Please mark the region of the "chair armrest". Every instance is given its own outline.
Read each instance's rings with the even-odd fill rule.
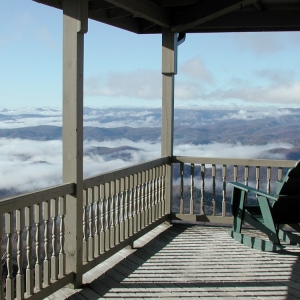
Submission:
[[[248,193],[253,193],[259,196],[261,196],[265,197],[269,199],[277,200],[278,198],[278,197],[270,195],[270,194],[264,192],[248,186],[237,182],[230,182],[228,183],[234,187],[247,192]]]

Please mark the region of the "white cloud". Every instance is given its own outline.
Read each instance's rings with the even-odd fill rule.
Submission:
[[[133,71],[129,72],[113,72],[107,73],[102,76],[95,76],[88,78],[85,82],[85,96],[95,96],[118,97],[124,96],[125,97],[130,97],[149,100],[153,99],[157,99],[161,98],[161,79],[160,72],[156,71],[143,69]]]
[[[213,76],[212,74],[207,68],[205,64],[200,58],[198,55],[182,64],[180,68],[180,73],[182,73],[194,80],[196,79],[198,81],[199,79],[201,84],[206,83],[210,84],[214,82]]]
[[[199,84],[200,83],[189,81],[180,81],[176,83],[175,88],[175,99],[184,100],[199,99],[200,96],[201,98],[201,94],[202,90]]]
[[[289,148],[294,147],[289,144],[281,143],[262,145],[252,145],[230,144],[213,143],[211,144],[199,145],[195,145],[189,144],[179,145],[175,147],[174,152],[176,156],[185,156],[208,157],[212,157],[235,158],[256,158],[260,157],[261,153],[268,150],[275,148]],[[283,155],[276,155],[271,158],[278,159],[283,159],[286,157]]]
[[[272,117],[276,118],[282,116],[295,114],[293,111],[286,109],[269,108],[268,110],[264,109],[248,110],[243,110],[243,109],[233,112],[235,113],[230,113],[224,117],[223,116],[224,121],[226,119],[238,119],[247,120],[252,119],[250,120],[257,119],[262,119],[268,117]]]
[[[31,191],[55,185],[61,183],[62,177],[62,145],[61,141],[38,141],[0,138],[0,189],[9,189],[13,188],[20,192]],[[108,147],[112,148],[126,145],[132,147],[140,149],[138,150],[124,150],[125,153],[130,154],[130,158],[126,160],[119,158],[114,158],[110,160],[106,157],[100,155],[84,156],[84,178],[88,177],[160,157],[160,142],[155,142],[141,141],[135,142],[124,139],[110,141],[101,142],[95,141],[86,141],[84,145],[85,151],[98,147]],[[247,158],[257,158],[263,152],[273,148],[291,148],[292,146],[288,144],[277,144],[244,146],[239,144],[226,144],[214,143],[206,145],[194,145],[188,144],[175,146],[174,153],[177,155],[204,157],[224,157]],[[285,159],[284,155],[274,155],[273,159]]]
[[[284,104],[296,103],[300,103],[300,81],[289,83],[284,83],[280,85],[269,85],[261,87],[251,87],[240,89],[234,89],[234,88],[226,90],[218,89],[212,92],[201,96],[207,100],[223,100],[225,101],[235,99],[241,100],[247,102],[273,103]]]

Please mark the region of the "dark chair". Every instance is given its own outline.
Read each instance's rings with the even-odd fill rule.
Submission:
[[[291,230],[282,230],[283,225],[288,225],[297,232],[300,232],[300,161],[298,161],[293,169],[292,167],[282,181],[277,182],[276,194],[272,196],[264,192],[236,182],[228,183],[233,186],[231,205],[232,203],[233,226],[230,234],[233,238],[250,247],[266,251],[276,251],[283,248],[280,239],[293,245],[300,244],[300,237]],[[262,239],[258,236],[251,236],[241,233],[242,225],[245,221],[247,223],[268,236],[269,240]],[[252,194],[256,195],[256,203],[252,204],[248,204],[246,200],[248,194]]]

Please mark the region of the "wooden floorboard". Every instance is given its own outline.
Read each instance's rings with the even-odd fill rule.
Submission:
[[[48,297],[48,299],[92,300],[101,299],[176,299],[232,300],[230,299],[293,300],[300,299],[300,247],[288,246],[285,253],[272,253],[251,249],[237,242],[228,235],[227,228],[175,225],[171,226],[161,225],[134,243],[134,249],[124,249],[112,257],[83,275],[84,284],[80,289],[76,290],[65,288]]]

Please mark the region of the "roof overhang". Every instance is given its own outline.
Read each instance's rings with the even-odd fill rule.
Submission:
[[[300,0],[88,0],[89,4],[89,18],[107,24],[140,34],[161,33],[163,27],[169,28],[174,32],[191,32],[195,33],[206,32],[236,32],[279,31],[296,31],[300,30]],[[32,0],[37,2],[61,9],[63,0]]]

